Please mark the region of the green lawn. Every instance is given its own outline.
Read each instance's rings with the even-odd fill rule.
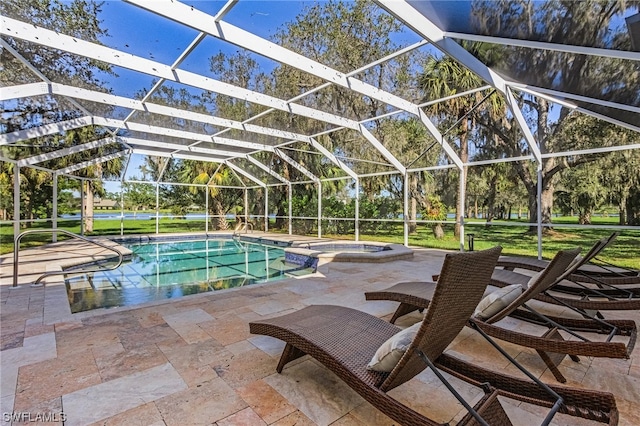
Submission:
[[[505,254],[537,256],[537,232],[529,233],[528,226],[511,226],[518,221],[494,221],[492,226],[466,224],[465,229],[467,236],[464,247],[468,249],[468,234],[474,234],[474,249],[479,250],[501,245]],[[611,235],[612,229],[584,229],[556,227],[543,235],[543,257],[550,260],[558,250],[581,246],[583,255],[598,239]],[[640,228],[636,230],[623,230],[612,245],[606,248],[598,258],[604,261],[629,268],[640,269]],[[459,238],[453,235],[453,225],[445,225],[445,239],[439,240],[434,238],[431,228],[424,224],[418,226],[418,232],[409,236],[409,245],[413,246],[457,250],[460,244]],[[399,225],[389,232],[360,233],[360,240],[372,240],[404,244],[403,225]],[[614,226],[618,224],[616,217],[596,217],[591,224]],[[555,224],[577,225],[577,217],[558,217],[553,219]],[[352,239],[351,235],[323,234],[324,237],[340,239]]]
[[[528,227],[514,226],[499,226],[505,222],[494,221],[494,226],[476,225],[466,225],[465,232],[474,234],[474,249],[478,250],[498,245],[503,246],[503,253],[537,256],[537,233],[528,233]],[[612,230],[604,229],[583,229],[556,227],[544,235],[543,246],[543,257],[550,259],[560,248],[581,247],[585,253],[595,241],[610,234]],[[615,242],[603,252],[599,258],[618,265],[640,270],[640,229],[637,230],[623,230]],[[459,239],[453,235],[453,225],[445,225],[445,238],[439,241],[434,238],[430,227],[423,224],[418,226],[418,232],[409,236],[409,245],[414,246],[457,250],[459,246]],[[169,219],[164,218],[159,220],[161,233],[182,232],[203,232],[205,225],[204,220]],[[402,223],[390,227],[388,231],[373,233],[360,232],[360,239],[399,243],[404,243]],[[150,220],[125,220],[124,225],[124,234],[155,234],[155,219]],[[105,235],[120,235],[120,220],[95,220],[92,236]],[[2,222],[0,226],[0,253],[7,253],[13,251],[13,228],[11,222]],[[22,248],[40,245],[51,241],[51,234],[25,236],[21,244]],[[59,227],[72,232],[79,233],[81,224],[76,220],[59,221]],[[596,217],[593,224],[606,225],[617,225],[616,218]],[[338,234],[323,233],[323,237],[341,239],[353,239],[353,234]],[[576,224],[576,218],[559,217],[553,219],[556,224]],[[270,232],[286,232],[286,230],[278,231],[270,224]],[[51,225],[41,223],[35,225],[45,228]],[[312,236],[318,235],[315,230],[308,234]],[[464,246],[468,249],[468,239]]]
[[[204,231],[205,227],[205,220],[193,220],[161,218],[159,221],[159,233],[194,232]],[[154,234],[156,231],[156,223],[155,218],[148,220],[124,220],[124,234],[128,235],[143,234]],[[97,236],[120,235],[120,219],[94,220],[94,232],[84,235],[88,236]],[[8,253],[13,251],[13,227],[11,223],[3,221],[0,225],[0,254]],[[51,234],[33,234],[22,237],[21,248],[37,246],[47,242],[51,242]],[[58,227],[60,228],[78,234],[80,233],[80,220],[58,220]],[[36,223],[31,229],[47,229],[51,228],[51,223]],[[63,240],[67,237],[59,236],[58,240]]]
[[[474,249],[479,250],[499,245],[503,247],[503,254],[537,256],[537,233],[530,234],[527,228],[508,226],[466,226],[465,233],[474,233]],[[558,228],[543,235],[543,257],[550,260],[558,250],[574,247],[581,247],[584,254],[598,239],[611,235],[611,230]],[[625,231],[621,232],[615,242],[598,257],[607,262],[630,268],[640,269],[640,231]],[[453,229],[445,229],[445,239],[438,240],[434,238],[430,229],[419,227],[417,234],[409,236],[409,245],[423,247],[447,249],[458,249],[460,244],[459,239],[453,235]],[[366,239],[399,243],[403,243],[403,236],[387,234],[361,235],[361,239]],[[468,248],[468,240],[465,240],[465,248]]]

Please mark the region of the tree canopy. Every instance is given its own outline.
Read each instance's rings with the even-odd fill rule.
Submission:
[[[160,106],[313,136],[314,142],[249,132],[238,126],[222,130],[221,136],[279,148],[250,154],[269,171],[293,183],[294,210],[301,216],[315,216],[318,197],[327,200],[327,212],[351,214],[350,202],[357,195],[367,202],[395,207],[398,218],[407,193],[409,230],[415,232],[418,220],[435,212],[455,211],[455,217],[512,217],[507,212],[524,208],[531,223],[537,222],[537,163],[528,159],[469,167],[469,163],[493,159],[526,158],[532,151],[506,99],[494,89],[471,92],[485,83],[454,58],[430,48],[414,49],[377,63],[405,46],[397,35],[406,29],[402,23],[370,1],[358,0],[313,3],[271,35],[274,43],[342,73],[353,73],[363,84],[421,105],[420,118],[400,111],[377,96],[367,96],[338,84],[325,84],[320,77],[283,63],[264,70],[255,56],[240,48],[235,54],[212,52],[208,60],[209,74],[222,82],[281,99],[293,99],[297,105],[354,120],[410,171],[403,177],[362,132],[348,128],[333,129],[324,121],[281,109],[269,111],[267,105],[207,90],[198,90],[156,79],[134,96]],[[515,96],[543,156],[541,167],[541,220],[551,224],[554,210],[577,211],[585,224],[597,210],[614,204],[620,215],[620,225],[640,222],[637,169],[639,150],[554,156],[558,152],[639,143],[639,133],[518,90]],[[639,5],[638,1],[594,1],[505,2],[472,1],[473,31],[507,37],[527,37],[537,41],[628,50],[630,39],[616,23],[624,12]],[[562,89],[575,95],[598,96],[626,105],[640,104],[640,75],[636,62],[542,49],[535,56],[525,47],[461,41],[460,45],[480,61],[508,77],[548,89]],[[255,184],[228,165],[177,157],[171,159],[149,156],[139,171],[152,182],[175,181],[185,186],[161,185],[162,203],[180,214],[209,201],[209,212],[218,218],[216,228],[226,229],[226,215],[246,210],[242,190]],[[7,15],[98,44],[108,35],[100,20],[100,4],[92,1],[7,0],[0,6]],[[50,80],[102,92],[110,90],[100,77],[114,73],[109,64],[7,37],[7,44]],[[78,103],[63,97],[39,96],[4,103],[2,131],[8,133],[75,118],[86,114]],[[2,156],[12,161],[112,137],[110,129],[93,125],[54,134],[33,137],[20,146],[2,146]],[[173,134],[157,135],[150,126],[201,135],[218,135],[219,129],[210,124],[186,119],[178,114],[160,114],[145,110],[132,115],[150,128],[149,133],[119,127],[117,136],[145,138],[167,144],[198,145]],[[50,192],[51,173],[22,167],[23,216],[31,218]],[[51,171],[126,149],[114,138],[113,142],[63,157],[49,159],[41,165]],[[2,49],[0,79],[3,84],[21,84],[40,80],[7,49]],[[103,191],[99,180],[121,177],[124,161],[117,159],[72,173],[89,180],[88,194]],[[261,190],[251,200],[250,211],[284,217],[288,208],[288,191],[272,191],[265,211],[266,192]],[[8,162],[1,165],[4,216],[10,218],[13,164]],[[149,204],[149,191],[136,184],[125,187],[135,206]],[[448,143],[464,165],[458,171],[440,143]],[[435,141],[422,120],[430,120],[443,136],[445,141]],[[107,103],[91,113],[109,115],[114,107]],[[356,184],[342,168],[344,164],[361,177]],[[197,146],[225,149],[213,139]],[[324,178],[320,185],[309,178],[308,173]],[[327,149],[341,164],[320,153]],[[466,191],[466,207],[458,202]],[[625,123],[627,111],[622,111],[619,119]],[[240,157],[246,167],[256,168]],[[587,107],[597,114],[598,106]]]

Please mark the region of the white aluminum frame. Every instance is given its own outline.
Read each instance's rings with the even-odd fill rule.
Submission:
[[[4,87],[0,91],[0,101],[39,96],[63,96],[85,115],[72,120],[0,135],[0,146],[9,145],[40,136],[50,135],[90,125],[102,126],[114,137],[102,139],[19,160],[0,159],[13,163],[17,177],[14,181],[14,199],[15,231],[19,230],[19,167],[31,167],[53,173],[56,194],[58,176],[67,175],[82,168],[127,155],[127,165],[120,181],[124,182],[131,154],[151,155],[166,158],[163,172],[170,158],[217,162],[229,166],[245,189],[245,215],[248,187],[239,176],[245,177],[265,190],[265,224],[268,224],[268,185],[232,161],[244,158],[289,188],[289,233],[292,232],[291,183],[251,155],[263,151],[273,152],[310,179],[318,187],[318,236],[321,236],[321,210],[322,180],[286,154],[282,148],[298,141],[307,143],[346,173],[356,184],[356,241],[359,237],[359,190],[361,177],[401,174],[405,183],[404,194],[405,244],[408,244],[408,173],[453,168],[461,170],[460,191],[464,190],[463,171],[466,166],[512,161],[536,161],[538,177],[538,254],[541,255],[541,225],[540,201],[542,160],[546,158],[640,148],[638,144],[551,153],[542,153],[514,95],[514,90],[536,96],[637,132],[639,127],[578,106],[571,101],[584,102],[639,114],[640,107],[621,104],[505,80],[466,51],[453,39],[462,39],[595,56],[640,61],[640,53],[457,33],[444,31],[404,0],[375,0],[380,5],[424,39],[350,72],[344,73],[301,55],[224,21],[224,17],[238,1],[230,0],[213,16],[174,0],[124,0],[129,3],[198,31],[196,37],[169,65],[55,32],[0,15],[0,34],[101,61],[159,78],[152,89],[140,100],[70,86],[52,82],[1,38],[0,45],[11,53],[43,82]],[[422,110],[424,106],[487,89],[493,87],[503,95],[531,150],[531,155],[527,156],[462,163],[456,152]],[[200,42],[211,36],[325,80],[322,84],[287,101],[177,68]],[[426,103],[417,104],[355,78],[359,73],[428,44],[453,57],[489,84],[475,89]],[[417,117],[441,146],[453,164],[410,169],[399,161],[366,127],[368,121],[406,112]],[[148,101],[166,80],[264,105],[269,109],[241,122],[156,104]],[[399,109],[375,118],[359,122],[296,103],[300,99],[334,84]],[[319,144],[315,137],[345,128],[357,131],[376,149],[394,170],[360,176],[335,155]],[[307,135],[249,124],[274,110],[280,110],[337,126],[316,135]],[[131,119],[140,111],[207,124],[221,128],[213,134],[198,133],[135,122]],[[58,170],[50,170],[36,164],[102,146],[114,142],[120,143],[127,149]],[[94,115],[79,104],[75,99],[117,106],[131,110],[124,120]],[[220,136],[232,129],[283,139],[281,143],[270,145],[227,138]],[[170,143],[115,135],[120,129],[175,138],[187,143]],[[461,226],[460,248],[464,251],[464,216],[455,219]],[[230,149],[214,149],[201,146],[203,142],[223,145]],[[156,200],[162,176],[162,171],[156,182]],[[463,193],[459,201],[463,211],[465,198]],[[158,232],[158,217],[156,212],[156,232]],[[53,206],[57,211],[57,194]]]

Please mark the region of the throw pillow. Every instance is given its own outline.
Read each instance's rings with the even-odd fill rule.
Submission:
[[[400,331],[386,341],[380,346],[367,366],[368,369],[383,372],[391,372],[406,351],[413,340],[422,322],[419,322],[405,329]]]
[[[482,299],[476,308],[474,313],[474,317],[484,320],[490,318],[494,315],[499,312],[521,295],[523,291],[523,287],[519,284],[515,284],[513,285],[507,286],[494,291]]]

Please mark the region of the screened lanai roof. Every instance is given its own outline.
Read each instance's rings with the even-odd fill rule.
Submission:
[[[105,1],[101,17],[110,35],[97,43],[57,30],[58,26],[38,26],[8,9],[1,18],[2,45],[23,68],[9,81],[3,81],[0,98],[7,105],[20,99],[52,100],[77,113],[71,119],[43,115],[30,129],[9,132],[6,125],[0,137],[0,145],[18,147],[11,155],[2,150],[2,160],[64,174],[117,157],[150,156],[207,161],[229,165],[240,178],[252,185],[285,183],[292,179],[313,181],[327,177],[315,175],[293,159],[295,151],[312,152],[340,168],[342,175],[356,178],[361,175],[360,164],[376,165],[378,173],[402,173],[414,170],[464,166],[454,146],[423,110],[424,104],[418,87],[398,95],[391,80],[372,85],[368,73],[376,68],[410,58],[419,51],[450,55],[483,79],[478,87],[454,96],[476,92],[485,97],[495,90],[503,96],[529,148],[526,158],[539,162],[546,156],[640,148],[631,144],[552,153],[539,151],[534,129],[527,123],[517,96],[524,94],[543,98],[581,114],[591,115],[634,131],[640,131],[640,87],[622,87],[613,69],[621,62],[640,71],[640,53],[632,48],[630,33],[605,45],[567,45],[560,34],[545,43],[524,25],[513,28],[500,21],[500,15],[482,16],[474,7],[483,2],[377,0],[380,11],[399,21],[401,30],[392,35],[398,51],[368,63],[352,63],[350,68],[336,68],[277,44],[273,35],[313,2],[249,1],[203,1],[184,3],[172,0],[129,0],[122,2]],[[209,59],[219,52],[229,55],[244,51],[265,74],[279,67],[286,72],[300,72],[309,83],[294,94],[276,96],[258,84],[248,85],[241,75],[225,75],[224,69],[213,73]],[[439,150],[446,160],[431,164],[423,158],[402,162],[393,141],[378,140],[370,125],[376,118],[416,116],[433,139],[425,142],[425,148]],[[104,75],[107,91],[84,87],[66,73],[52,74],[36,60],[60,52],[109,64],[116,75]],[[43,148],[37,155],[27,150],[20,152],[35,137],[60,133],[90,125],[105,127],[111,136],[61,150]],[[521,67],[490,68],[462,47],[465,40],[520,47]],[[375,99],[385,105],[383,114],[363,121],[344,108],[339,112],[321,101],[333,86],[342,87],[347,100]],[[567,73],[571,71],[570,62],[606,58],[606,68],[591,60],[584,74],[573,79],[552,79],[537,73],[527,73],[526,64],[545,60]],[[189,99],[226,97],[246,106],[247,115],[230,117]],[[340,147],[326,145],[323,135],[338,135],[343,144],[355,140],[366,141],[370,149],[346,156]],[[52,160],[80,151],[97,152],[93,159],[53,170]],[[264,159],[275,157],[289,164],[300,173],[286,179],[269,168]],[[591,73],[610,73],[612,79],[605,85],[570,84],[580,78],[588,79]],[[178,94],[183,101],[170,106],[155,97],[159,92]],[[23,41],[30,54],[12,48],[11,39]],[[623,26],[634,11],[611,24]],[[107,153],[97,147],[111,146]]]

